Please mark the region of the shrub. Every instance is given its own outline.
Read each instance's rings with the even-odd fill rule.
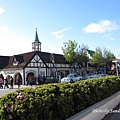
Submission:
[[[87,80],[83,80],[78,82],[72,83],[51,84],[48,84],[36,87],[35,89],[30,88],[18,90],[12,93],[6,95],[0,99],[0,119],[3,120],[49,120],[64,120],[69,117],[87,108],[88,107],[109,96],[120,90],[120,78],[116,76],[108,76],[110,77],[99,78]]]

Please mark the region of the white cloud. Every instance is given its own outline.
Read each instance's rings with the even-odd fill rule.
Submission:
[[[5,24],[1,24],[0,27],[0,34],[2,34],[8,31],[8,26]]]
[[[5,11],[1,6],[0,9],[0,15],[2,15]]]
[[[12,33],[8,30],[8,31],[3,34],[0,34],[0,46],[1,44],[0,49],[0,55],[9,56],[16,54],[19,54],[27,52],[31,52],[32,50],[32,44],[30,44],[31,42],[27,39],[18,35],[16,35]]]
[[[59,35],[60,34],[57,34],[55,35],[57,39],[61,39],[65,36],[63,34]]]
[[[112,22],[108,20],[102,20],[97,23],[92,23],[88,25],[86,26],[88,27],[83,28],[82,31],[86,33],[104,33],[108,31],[116,30],[118,27],[115,22]]]
[[[115,38],[111,35],[113,34],[103,34],[103,35],[102,39],[115,40]]]
[[[24,53],[31,52],[32,50],[32,45],[31,43],[35,41],[33,40],[28,40],[28,39],[21,36],[17,35],[14,34],[9,32],[9,29],[8,32],[4,33],[5,34],[0,34],[0,46],[1,44],[0,49],[0,55],[7,56],[11,56],[15,54],[15,55]],[[61,47],[56,46],[52,47],[54,46],[48,46],[44,44],[42,44],[41,49],[41,51],[46,52],[61,54],[63,54],[62,51]]]
[[[71,29],[71,27],[66,27],[68,28],[65,28],[61,30],[54,32],[50,32],[54,35],[55,35],[56,38],[59,39],[63,38],[65,36],[62,34],[65,30],[66,31]]]
[[[59,54],[63,54],[61,47],[56,46],[52,47],[54,46],[48,46],[44,44],[42,44],[41,49],[42,52],[46,52]]]

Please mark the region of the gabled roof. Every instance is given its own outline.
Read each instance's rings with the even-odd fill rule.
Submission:
[[[59,63],[60,64],[64,63],[68,63],[65,59],[63,55],[59,54],[54,54],[53,52],[54,58],[55,63]]]
[[[51,53],[44,52],[38,51],[32,51],[34,52],[30,52],[16,55],[8,57],[2,58],[6,59],[6,63],[2,68],[3,70],[8,69],[21,69],[25,68],[34,57],[36,54],[40,56],[41,60],[43,61],[46,66],[47,67],[48,67],[46,63],[52,63],[51,58]],[[57,63],[62,64],[67,63],[63,55],[57,54],[52,54],[54,55],[54,59],[55,63]],[[17,65],[13,65],[14,60],[15,58],[18,63]],[[1,62],[2,65],[4,63],[2,59]]]
[[[24,68],[24,67],[29,61],[33,56],[35,53],[36,52],[30,52],[21,54],[18,55],[10,56],[8,64],[4,69],[11,69],[18,68],[16,69],[20,68]],[[14,59],[15,57],[18,63],[17,65],[13,65]]]
[[[0,69],[2,69],[7,66],[9,62],[9,58],[11,57],[7,56],[0,56]]]
[[[95,52],[91,50],[87,50],[87,51],[90,56],[91,58]]]

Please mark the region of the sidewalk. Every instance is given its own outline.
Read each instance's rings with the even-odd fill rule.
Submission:
[[[19,89],[20,88],[25,88],[32,87],[30,85],[26,86],[27,85],[20,85]],[[18,85],[13,85],[13,89],[17,89],[18,87]],[[34,85],[33,84],[33,86],[34,86]]]
[[[0,99],[3,95],[4,96],[9,93],[13,92],[19,89],[30,88],[35,88],[36,86],[35,85],[31,86],[30,85],[28,86],[24,85],[20,85],[22,86],[18,88],[18,85],[14,85],[13,89],[5,88],[7,89],[0,89]]]
[[[112,111],[112,113],[107,114],[105,118],[101,119],[104,120],[120,120],[120,102]]]
[[[36,86],[38,85],[31,85],[33,86],[27,85],[29,86],[24,85],[20,85],[19,89],[20,88],[26,88],[33,87],[34,88]],[[18,89],[18,85],[13,85],[13,89]],[[5,88],[7,89],[10,89],[10,84],[9,86],[8,84],[9,88]],[[4,91],[5,89],[4,88],[4,84],[3,87]],[[2,89],[2,88],[1,87],[1,89]]]

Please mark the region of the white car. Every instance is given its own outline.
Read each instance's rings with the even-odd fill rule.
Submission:
[[[83,79],[83,77],[77,74],[69,74],[69,75],[61,79],[61,82],[70,82],[70,83],[78,81],[82,79]]]
[[[84,75],[84,79],[94,78],[98,78],[99,76],[97,74],[91,73],[89,75],[88,73],[85,77]]]
[[[108,74],[98,74],[98,77],[102,77],[109,76]]]

